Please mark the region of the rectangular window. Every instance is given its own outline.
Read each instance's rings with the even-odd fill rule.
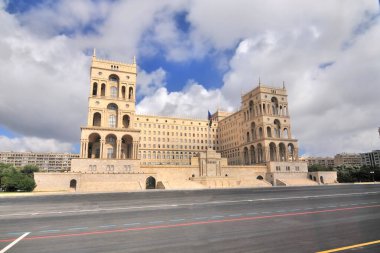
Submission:
[[[112,128],[116,127],[116,116],[114,115],[110,115],[109,118],[109,127],[113,127]]]
[[[113,158],[113,148],[108,148],[107,151],[107,158]]]

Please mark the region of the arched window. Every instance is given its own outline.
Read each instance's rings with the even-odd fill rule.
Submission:
[[[270,161],[276,161],[277,159],[276,145],[272,142],[272,144],[271,142],[269,146],[270,152]]]
[[[270,128],[268,125],[267,130],[267,137],[271,138],[272,136],[271,126]]]
[[[93,126],[101,126],[101,114],[99,112],[95,112],[97,113],[94,113],[93,118]]]
[[[250,147],[250,157],[251,159],[250,164],[255,164],[256,162],[256,155],[255,148],[252,144]]]
[[[251,125],[251,135],[253,140],[257,139],[256,138],[256,127],[255,122],[252,122]]]
[[[125,99],[126,97],[126,90],[125,86],[122,86],[122,98]]]
[[[243,153],[244,151],[243,155],[244,153],[244,164],[247,165],[249,164],[249,156],[248,149],[249,148],[245,147]]]
[[[251,141],[250,140],[249,132],[247,132],[247,142]]]
[[[249,109],[250,117],[254,116],[253,110],[254,112],[253,106],[254,108],[253,101],[250,101],[249,104]]]
[[[118,108],[118,106],[116,104],[112,103],[111,103],[107,105],[107,109],[110,110],[116,111]]]
[[[259,139],[262,139],[263,137],[263,130],[260,126],[259,131]]]
[[[283,137],[286,138],[290,138],[288,136],[288,132],[287,128],[284,128],[283,131]]]
[[[278,115],[278,106],[279,108],[278,104],[278,101],[276,97],[272,97],[271,99],[272,105],[272,112],[274,115]]]
[[[289,161],[295,161],[295,154],[294,145],[291,143],[289,143],[288,146],[288,153]]]
[[[279,149],[280,161],[285,161],[287,160],[286,155],[286,148],[284,144],[285,143],[280,143],[279,145]]]
[[[128,115],[124,115],[123,118],[123,126],[124,128],[128,128],[130,123],[130,117]]]
[[[277,119],[275,119],[274,122],[275,128],[274,126],[275,137],[280,138],[281,136],[281,128],[280,121]]]
[[[103,83],[101,86],[101,96],[105,96],[106,85]]]
[[[93,90],[92,95],[95,96],[97,95],[98,84],[96,82],[94,83],[93,84]]]
[[[133,99],[133,89],[131,86],[129,89],[129,97],[128,97],[130,100]]]
[[[258,163],[262,163],[264,161],[263,156],[263,151],[262,146],[260,143],[257,145],[258,159]]]
[[[114,82],[118,82],[119,81],[119,77],[117,75],[113,74],[112,73],[109,77],[109,81]]]

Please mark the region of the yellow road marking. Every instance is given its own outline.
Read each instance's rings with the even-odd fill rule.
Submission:
[[[374,244],[376,244],[380,243],[380,240],[375,240],[377,241],[373,241],[359,244],[351,245],[352,246],[347,246],[339,248],[338,248],[322,251],[316,252],[319,253],[325,253],[336,252],[344,250],[351,249],[359,247],[366,246]]]

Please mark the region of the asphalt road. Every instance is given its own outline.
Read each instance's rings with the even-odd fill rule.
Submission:
[[[90,194],[73,194],[50,196],[16,197],[0,198],[0,253],[9,252],[25,253],[86,252],[232,252],[316,252],[380,240],[380,185],[341,185],[339,186],[293,187],[277,187],[266,189],[243,189],[180,191],[152,191],[136,193]],[[338,252],[380,252],[379,242]],[[6,247],[22,235],[26,236],[6,251]]]

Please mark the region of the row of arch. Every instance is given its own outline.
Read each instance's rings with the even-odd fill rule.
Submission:
[[[122,119],[122,123],[123,124],[119,125],[118,118],[118,107],[115,103],[111,103],[107,106],[108,122],[108,127],[114,128],[118,127],[129,128],[130,124],[130,116],[127,114],[123,115]],[[96,112],[93,114],[92,121],[92,126],[101,126],[105,125],[102,121],[102,115],[100,112]]]
[[[250,165],[258,163],[262,163],[268,161],[294,161],[298,160],[298,153],[293,144],[289,143],[287,146],[282,142],[277,145],[272,142],[268,145],[270,146],[265,147],[260,143],[256,145],[251,145],[248,147],[244,147],[243,152],[243,165]]]
[[[271,138],[291,138],[287,127],[282,128],[279,120],[275,119],[273,123],[273,128],[272,126],[268,126],[266,127],[266,131],[264,133],[263,127],[256,127],[256,126],[255,122],[251,122],[251,130],[246,132],[246,141],[249,142],[259,139],[263,139],[264,137]]]
[[[244,112],[244,119],[245,121],[253,119],[253,117],[257,116],[266,115],[274,115],[287,116],[289,115],[287,105],[285,104],[283,105],[279,104],[278,100],[275,96],[271,98],[271,103],[259,103],[255,105],[253,101],[251,99],[249,102],[248,110]]]
[[[81,143],[81,158],[90,158],[113,159],[137,159],[138,155],[138,141],[133,141],[133,137],[127,134],[118,139],[116,135],[111,133],[106,135],[104,139],[101,139],[101,136],[97,133],[92,133],[88,136],[88,140],[83,140]]]
[[[114,98],[119,98],[133,100],[134,98],[133,87],[129,87],[128,90],[128,95],[127,92],[127,88],[124,84],[120,86],[119,78],[117,75],[113,74],[109,76],[109,89],[107,93],[107,89],[106,91],[107,86],[104,82],[100,85],[96,82],[93,83],[92,88],[92,96],[99,96],[103,97],[108,96]]]

